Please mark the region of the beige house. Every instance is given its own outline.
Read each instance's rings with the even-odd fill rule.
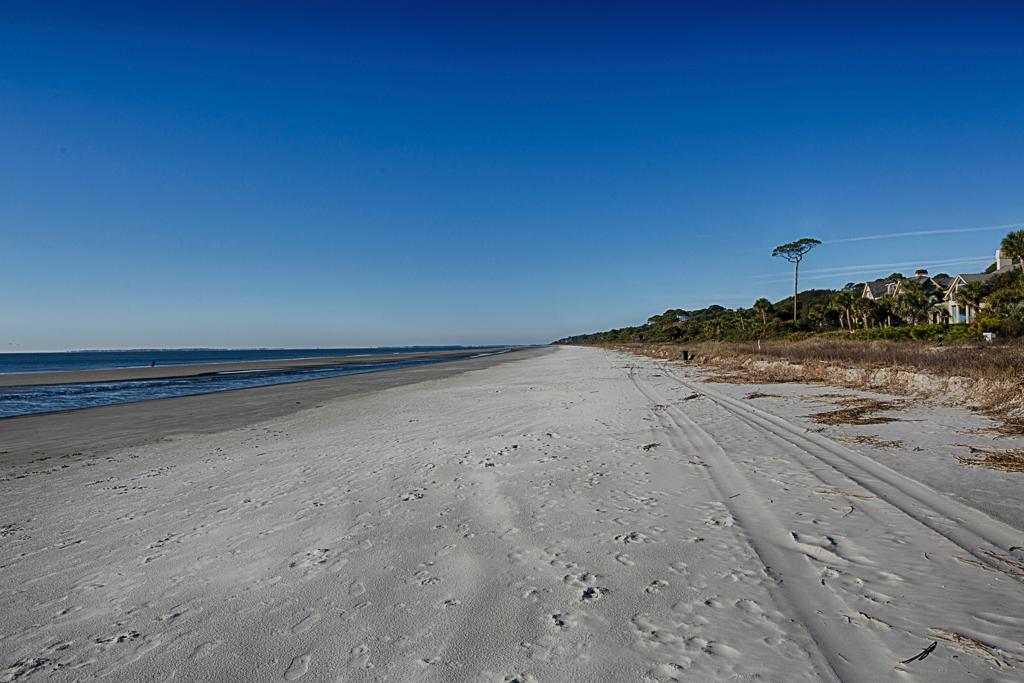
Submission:
[[[952,281],[948,287],[943,300],[943,305],[950,323],[970,323],[974,321],[979,313],[979,309],[972,305],[957,300],[957,292],[962,285],[972,282],[983,282],[1018,267],[1013,263],[1012,258],[1002,255],[1001,250],[996,250],[995,270],[989,273],[959,274]]]
[[[918,269],[912,278],[885,280],[876,280],[865,283],[862,293],[863,297],[874,300],[898,296],[904,283],[915,280],[934,301],[929,315],[930,323],[969,323],[974,321],[979,312],[976,307],[957,300],[957,292],[960,287],[969,282],[982,282],[1018,267],[1013,263],[1011,258],[1002,254],[1001,250],[997,250],[995,256],[995,270],[987,273],[964,273],[951,277],[931,277],[925,269]]]
[[[914,282],[918,283],[932,301],[938,302],[942,301],[946,291],[954,279],[946,276],[929,276],[927,269],[918,269],[912,277],[908,278],[885,280],[876,280],[865,283],[862,293],[863,297],[874,300],[898,296],[907,282]],[[934,305],[929,313],[929,322],[936,323],[945,322],[947,319],[943,310],[937,309]]]

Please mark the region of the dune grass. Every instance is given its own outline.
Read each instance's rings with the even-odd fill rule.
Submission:
[[[726,343],[704,342],[689,349],[698,355],[755,357],[784,360],[795,363],[814,361],[832,365],[875,368],[896,367],[917,370],[943,376],[959,376],[983,379],[1011,379],[1024,376],[1024,342],[1019,341],[997,344],[965,343],[944,345],[908,342],[873,341],[830,339],[810,339],[792,342],[772,341],[758,343]]]

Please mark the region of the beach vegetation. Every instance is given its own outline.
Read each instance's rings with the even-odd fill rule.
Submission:
[[[670,309],[648,317],[646,324],[568,337],[558,343],[599,344],[738,342],[765,340],[800,340],[810,337],[843,335],[852,341],[923,341],[941,343],[980,340],[987,332],[1002,337],[1024,337],[1024,269],[1019,265],[1024,257],[1024,229],[1009,233],[1001,244],[1001,252],[1013,261],[1013,265],[989,269],[985,274],[951,277],[945,272],[929,278],[924,270],[907,279],[900,271],[870,283],[847,283],[841,290],[817,289],[799,291],[774,303],[762,296],[749,307],[730,309],[716,304],[697,310]],[[777,247],[772,254],[794,262],[794,285],[797,281],[800,261],[820,241],[806,238]]]
[[[1001,251],[1015,262],[1024,266],[1024,230],[1017,230],[1009,233],[1004,237],[1001,243]]]

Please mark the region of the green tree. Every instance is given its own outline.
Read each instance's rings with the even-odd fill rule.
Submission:
[[[901,280],[905,279],[903,274],[898,272],[894,272],[885,278],[885,281],[894,281]]]
[[[797,321],[798,315],[798,307],[797,303],[798,291],[798,282],[799,266],[806,254],[822,243],[819,240],[811,238],[803,238],[794,242],[788,243],[775,247],[772,253],[772,257],[780,257],[794,264],[794,285],[793,308],[793,319]]]
[[[1024,309],[1024,290],[1020,287],[1014,287],[1012,288],[1005,288],[994,291],[987,296],[986,300],[994,314],[1001,317],[1019,317]]]
[[[1024,230],[1017,230],[1007,234],[1002,241],[1000,248],[1003,254],[1018,262],[1021,265],[1022,271],[1024,271]],[[1024,279],[1024,272],[1022,273],[1022,279]]]
[[[831,306],[840,313],[840,327],[843,327],[843,322],[845,318],[846,327],[852,332],[852,314],[855,303],[858,299],[852,292],[842,291],[835,295],[831,302]]]
[[[988,289],[983,282],[969,282],[958,287],[956,293],[956,298],[958,303],[962,303],[975,310],[975,318],[980,311],[981,304],[988,293]]]
[[[927,294],[921,285],[915,281],[909,280],[901,283],[899,294],[895,297],[894,308],[904,321],[914,325],[919,324],[927,318],[927,313],[930,306],[930,301]]]
[[[892,323],[892,317],[894,313],[893,300],[889,297],[884,297],[880,299],[874,300],[875,314],[878,319],[880,324],[884,321],[885,327],[891,327]]]
[[[648,318],[648,323],[659,326],[664,326],[671,325],[685,319],[688,313],[681,309],[667,309],[664,313],[655,315]]]
[[[773,304],[766,298],[759,298],[753,305],[753,310],[760,314],[762,320],[762,324],[767,324],[769,315],[773,312]]]
[[[826,319],[826,306],[821,303],[813,303],[807,310],[807,318],[818,327],[822,326]]]
[[[852,311],[862,323],[865,329],[869,327],[869,320],[874,316],[875,312],[874,302],[870,299],[863,297],[859,297],[854,300],[852,307]]]

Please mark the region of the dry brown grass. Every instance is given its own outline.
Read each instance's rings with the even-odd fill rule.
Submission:
[[[874,342],[816,338],[795,342],[771,341],[760,345],[733,343],[611,345],[613,349],[674,361],[679,359],[680,350],[685,349],[691,353],[691,361],[713,372],[706,381],[735,384],[756,385],[791,382],[824,384],[915,397],[947,405],[962,406],[986,415],[999,423],[998,432],[1004,435],[1024,435],[1024,342],[999,345],[964,344],[940,346],[909,342]]]
[[[1024,472],[1024,449],[1009,449],[1003,450],[960,444],[961,447],[968,448],[972,454],[976,454],[981,457],[971,457],[957,456],[957,462],[964,465],[981,467],[1006,472]]]
[[[990,665],[996,668],[1011,666],[1016,663],[1021,662],[1019,658],[1010,655],[994,645],[988,644],[961,633],[943,628],[934,627],[928,630],[934,638],[945,642],[956,650],[975,656],[985,661]]]
[[[746,399],[773,398],[782,398],[782,395],[778,394],[755,391],[747,394],[743,397]]]
[[[815,493],[825,496],[835,496],[863,500],[875,499],[875,496],[869,495],[858,494],[839,489],[830,489],[828,490],[816,490]]]
[[[822,363],[830,366],[860,368],[897,368],[917,370],[939,376],[1018,380],[1024,376],[1024,341],[1017,340],[1000,344],[967,343],[939,345],[920,342],[858,341],[831,337],[827,338],[816,337],[797,341],[772,340],[759,343],[717,342],[703,342],[692,344],[619,344],[611,347],[668,360],[678,360],[681,349],[690,351],[691,360],[702,364],[710,359],[739,358],[747,359],[782,360],[797,364]]]
[[[902,405],[896,402],[871,399],[850,397],[842,399],[841,403],[848,406],[837,410],[827,411],[808,416],[812,420],[820,424],[833,425],[869,425],[882,424],[899,420],[895,418],[878,414],[880,413],[900,409]]]
[[[982,553],[994,561],[991,563],[986,562],[973,558],[958,555],[953,558],[965,564],[970,564],[981,568],[987,571],[995,573],[1001,573],[1018,578],[1024,578],[1024,562],[1014,557],[1001,554],[986,550]]]
[[[737,355],[785,360],[793,363],[818,362],[839,366],[884,368],[889,367],[911,368],[939,375],[993,379],[1014,379],[1024,376],[1024,342],[1005,343],[999,345],[975,343],[940,345],[924,343],[846,340],[833,338],[812,338],[799,341],[765,341],[759,346],[755,343],[704,343],[686,347],[698,356]]]
[[[762,377],[755,377],[748,373],[736,372],[724,373],[726,372],[717,372],[704,378],[708,383],[747,385],[756,385],[772,383],[783,383],[789,380],[775,379],[767,380]]]
[[[853,443],[867,445],[878,449],[897,450],[904,448],[904,442],[900,440],[882,440],[875,436],[871,435],[842,435],[835,437],[838,439],[848,443]]]

